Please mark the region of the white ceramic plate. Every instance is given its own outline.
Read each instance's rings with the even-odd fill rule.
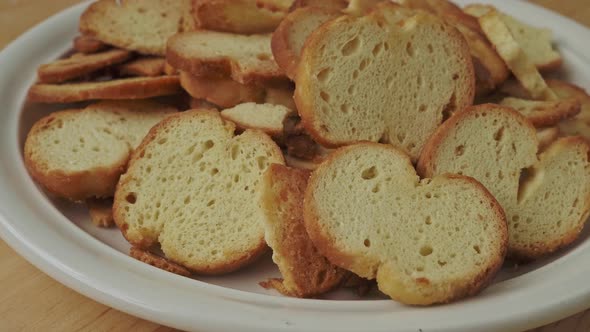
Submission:
[[[0,114],[0,234],[6,242],[33,264],[60,282],[100,302],[137,316],[180,329],[207,331],[272,331],[282,328],[291,330],[356,331],[480,331],[521,330],[549,323],[590,307],[590,263],[590,232],[587,228],[578,242],[569,248],[546,260],[520,268],[504,268],[492,286],[476,297],[449,305],[420,308],[404,306],[375,294],[368,299],[358,299],[350,291],[341,291],[321,300],[286,298],[258,286],[258,282],[279,274],[268,257],[243,271],[227,276],[194,280],[177,276],[138,262],[126,255],[129,247],[117,230],[99,229],[91,225],[85,209],[77,205],[51,200],[33,182],[25,170],[21,154],[24,137],[33,122],[58,107],[22,105],[27,89],[34,80],[36,67],[55,58],[69,48],[72,38],[76,35],[78,17],[87,4],[80,4],[49,19],[25,34],[0,53],[0,99],[2,103]],[[590,89],[590,31],[582,26],[546,10],[521,1],[490,0],[481,2],[488,2],[530,24],[548,26],[554,31],[558,45],[565,59],[565,69],[559,76]]]

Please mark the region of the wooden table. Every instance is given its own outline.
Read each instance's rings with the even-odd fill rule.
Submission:
[[[175,330],[137,318],[100,304],[73,291],[53,280],[31,265],[0,240],[0,314],[0,331],[15,331],[19,330],[30,331],[79,331],[155,331],[162,332]],[[0,49],[27,29],[58,11],[80,1],[72,0],[0,0]],[[590,27],[590,0],[531,0],[531,1],[566,15]],[[535,330],[534,332],[585,332],[590,330],[590,309],[561,321]]]

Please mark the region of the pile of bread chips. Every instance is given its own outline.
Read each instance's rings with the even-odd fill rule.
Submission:
[[[564,81],[543,78],[563,66],[562,56],[553,47],[551,30],[527,25],[493,7],[476,4],[461,8],[446,0],[351,1],[262,0],[100,0],[91,4],[80,17],[80,33],[66,57],[38,67],[38,81],[30,89],[28,100],[39,103],[68,103],[67,110],[55,112],[38,121],[28,134],[24,150],[25,163],[32,177],[52,195],[87,204],[94,224],[105,227],[116,225],[132,246],[130,255],[153,266],[185,276],[231,273],[255,261],[270,249],[283,278],[260,282],[290,297],[316,297],[340,287],[355,287],[364,294],[375,279],[379,290],[398,302],[415,305],[446,303],[476,294],[489,285],[507,257],[522,262],[540,259],[572,243],[579,235],[590,212],[590,97],[583,89]]]

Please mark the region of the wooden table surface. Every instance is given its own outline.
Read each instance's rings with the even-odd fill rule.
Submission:
[[[0,331],[74,331],[155,331],[162,332],[175,330],[134,317],[103,305],[73,291],[53,280],[27,262],[0,240],[0,315]],[[30,27],[62,9],[80,1],[73,0],[0,0],[0,49]],[[590,0],[532,0],[530,1],[551,9],[590,27]],[[535,330],[533,332],[590,332],[590,310]]]

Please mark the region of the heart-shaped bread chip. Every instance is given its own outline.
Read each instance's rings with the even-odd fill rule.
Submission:
[[[337,150],[312,174],[305,194],[304,215],[307,231],[315,246],[333,263],[366,278],[376,279],[380,290],[394,299],[408,304],[423,305],[448,302],[477,293],[486,286],[503,263],[507,245],[506,221],[501,207],[489,192],[480,184],[471,178],[455,175],[444,175],[421,181],[407,156],[392,146],[373,143],[362,143]]]
[[[517,258],[528,260],[537,258],[550,253],[570,243],[577,238],[590,212],[590,167],[589,156],[590,146],[582,137],[572,137],[561,139],[549,145],[544,152],[537,157],[538,144],[535,128],[518,112],[498,105],[486,104],[466,109],[445,122],[429,140],[418,163],[418,170],[421,175],[428,177],[451,172],[470,176],[481,182],[496,198],[505,210],[509,231],[509,254]]]

